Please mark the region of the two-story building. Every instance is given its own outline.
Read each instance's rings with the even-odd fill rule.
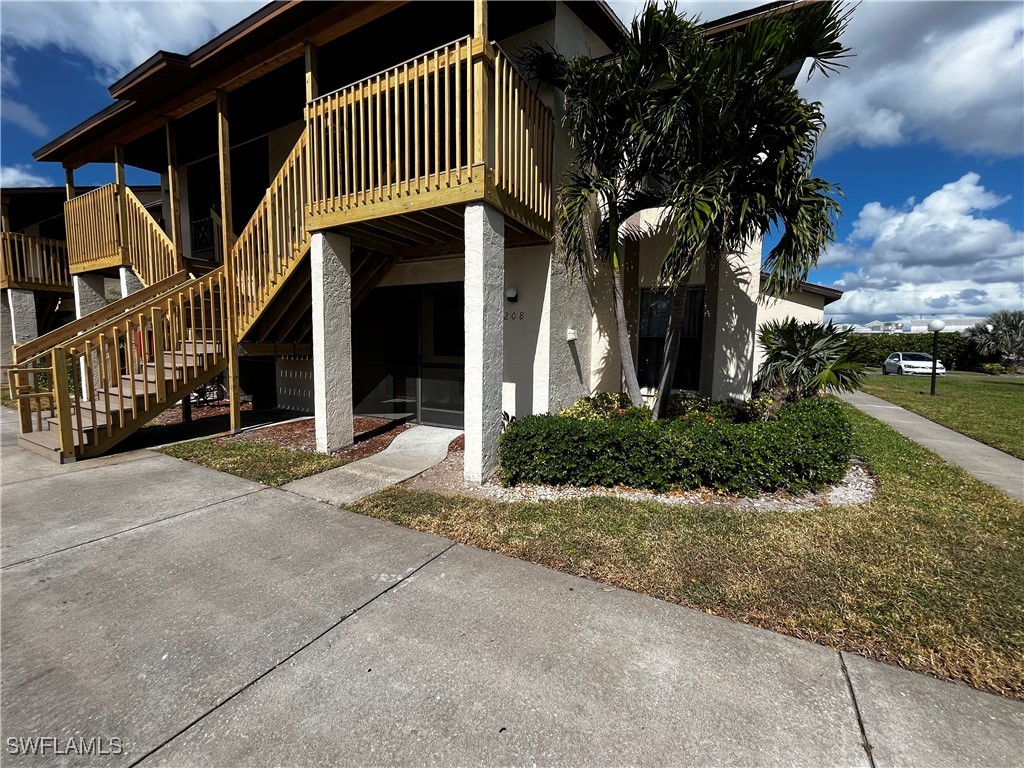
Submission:
[[[352,442],[354,414],[382,415],[462,428],[466,435],[466,479],[477,483],[493,469],[503,416],[556,410],[594,391],[620,389],[621,372],[606,281],[568,278],[552,220],[557,179],[572,157],[558,91],[528,83],[516,68],[516,55],[528,44],[547,46],[567,56],[609,54],[625,31],[605,2],[405,2],[377,2],[273,2],[188,55],[159,52],[110,87],[113,104],[40,149],[35,159],[64,165],[69,193],[65,208],[70,268],[77,296],[97,295],[103,279],[126,268],[140,280],[140,290],[113,306],[96,297],[97,312],[16,351],[16,382],[26,402],[51,406],[48,420],[23,409],[22,443],[66,460],[97,455],[214,376],[225,375],[232,404],[232,427],[239,427],[240,391],[269,391],[281,406],[314,410],[319,450],[335,450]],[[755,243],[741,259],[746,268],[723,278],[723,350],[714,361],[714,390],[720,397],[745,397],[753,375],[761,244]],[[653,355],[658,294],[639,243],[629,272],[629,303],[639,355]],[[164,203],[162,227],[125,185],[126,164],[161,174]],[[75,195],[74,169],[95,162],[113,162],[113,184]]]

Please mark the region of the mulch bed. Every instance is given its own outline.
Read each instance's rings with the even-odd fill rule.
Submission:
[[[316,451],[315,423],[312,417],[290,422],[247,431],[234,435],[215,438],[216,442],[238,441],[272,443],[296,451]],[[347,458],[353,461],[377,454],[387,448],[399,434],[409,428],[409,424],[385,419],[356,416],[354,420],[355,443],[352,447],[332,453],[334,455]]]

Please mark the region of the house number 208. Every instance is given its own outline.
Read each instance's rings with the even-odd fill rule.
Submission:
[[[504,318],[506,321],[515,320],[524,320],[525,312],[504,312]]]

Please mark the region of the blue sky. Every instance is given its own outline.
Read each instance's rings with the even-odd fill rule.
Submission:
[[[846,296],[828,309],[838,322],[958,315],[983,316],[996,309],[1024,307],[1024,2],[867,2],[856,9],[845,40],[855,50],[848,69],[829,79],[817,77],[800,88],[809,98],[822,101],[829,124],[815,168],[816,174],[841,185],[846,196],[837,240],[812,275],[813,281],[843,289]],[[61,168],[33,163],[30,152],[110,103],[107,85],[160,48],[186,53],[256,9],[259,2],[29,2],[6,0],[0,3],[0,93],[0,184],[14,185],[62,184]],[[711,19],[759,4],[755,2],[694,0],[678,4],[683,12]],[[77,172],[79,184],[112,181],[111,166],[95,166]],[[612,7],[628,19],[642,4],[613,0]],[[129,172],[129,182],[153,182],[151,175]]]

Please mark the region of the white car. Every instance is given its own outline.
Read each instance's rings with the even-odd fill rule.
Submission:
[[[894,373],[901,375],[925,375],[930,376],[932,372],[932,356],[924,353],[910,352],[893,352],[884,362],[882,368],[883,375]],[[946,372],[940,359],[936,364],[936,374],[943,377]]]

